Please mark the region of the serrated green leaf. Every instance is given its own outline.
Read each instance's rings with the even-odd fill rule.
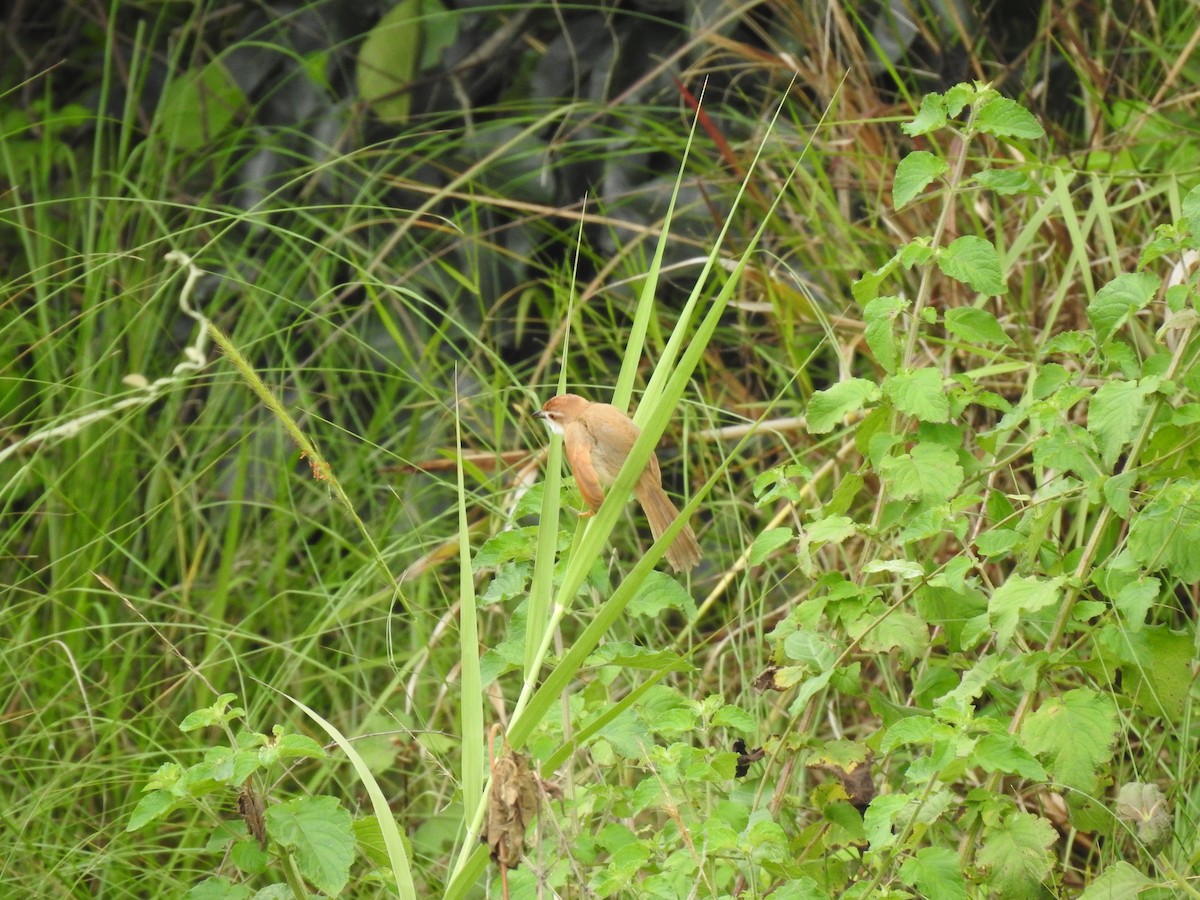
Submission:
[[[921,421],[930,422],[947,422],[950,417],[949,399],[946,395],[941,374],[936,368],[923,368],[888,376],[883,383],[883,393],[899,411]]]
[[[1200,580],[1200,554],[1196,549],[1200,544],[1200,481],[1184,478],[1167,484],[1131,521],[1128,543],[1133,558],[1144,567],[1151,570],[1164,568],[1187,584]]]
[[[1102,489],[1106,501],[1113,510],[1121,519],[1129,520],[1132,511],[1131,502],[1131,492],[1139,477],[1137,470],[1130,470],[1108,478],[1103,482]]]
[[[1046,699],[1038,709],[1028,717],[1021,727],[1020,736],[1027,749],[1046,762],[1053,779],[1085,794],[1094,794],[1098,778],[1111,760],[1118,727],[1114,701],[1088,689],[1080,688]]]
[[[1049,874],[1055,863],[1055,857],[1049,850],[1057,840],[1057,833],[1049,821],[1029,813],[1012,812],[999,823],[985,831],[982,844],[976,856],[977,863],[987,868],[989,884],[995,896],[1017,898],[1041,896],[1038,887]]]
[[[326,758],[327,754],[320,744],[308,736],[299,734],[285,734],[279,740],[277,746],[279,759],[308,758],[317,759]]]
[[[890,493],[898,497],[915,499],[929,503],[947,500],[954,495],[962,483],[964,474],[955,451],[943,445],[922,443],[915,446],[911,452],[886,458],[879,466],[879,474],[887,485]]]
[[[245,715],[245,710],[240,707],[229,709],[230,704],[236,700],[237,695],[232,693],[224,693],[219,696],[212,706],[190,712],[180,723],[180,730],[186,733],[192,731],[211,726],[230,722]]]
[[[789,708],[789,713],[795,715],[804,709],[810,699],[818,693],[826,688],[833,674],[834,670],[830,669],[803,681],[798,688],[796,696]]]
[[[895,296],[883,296],[870,301],[864,306],[863,319],[866,324],[864,337],[877,363],[889,374],[895,372],[898,356],[898,350],[895,329],[895,320],[899,313],[909,305],[907,301]]]
[[[756,502],[756,506],[762,506],[778,500],[793,502],[798,501],[801,496],[800,486],[796,481],[809,481],[812,477],[812,470],[800,463],[789,463],[784,465],[771,468],[756,477],[752,489]]]
[[[1087,309],[1087,315],[1096,333],[1098,343],[1103,344],[1128,320],[1131,315],[1145,307],[1155,296],[1162,281],[1157,276],[1147,272],[1121,274],[1100,288]]]
[[[1015,346],[1014,342],[1003,330],[995,316],[985,310],[969,307],[959,307],[947,311],[944,319],[947,330],[968,341],[980,344],[1000,344],[1006,346]]]
[[[831,639],[818,633],[806,630],[797,630],[786,636],[783,645],[783,652],[788,660],[802,663],[818,671],[823,671],[831,668],[837,659],[838,649]]]
[[[937,94],[929,94],[922,98],[921,105],[915,117],[911,122],[903,123],[900,128],[906,135],[913,136],[923,135],[942,127],[946,124],[947,120],[943,98]]]
[[[1044,781],[1047,777],[1047,773],[1040,763],[1009,734],[999,733],[983,736],[975,745],[972,755],[972,761],[989,773],[998,772],[1015,775],[1035,781]]]
[[[329,895],[337,895],[347,886],[355,852],[355,840],[350,813],[341,806],[337,798],[328,796],[300,797],[268,808],[265,815],[267,830],[270,837],[291,851],[303,876],[315,887]]]
[[[738,707],[730,705],[724,705],[714,714],[711,725],[731,728],[746,734],[757,732],[758,722],[747,712]]]
[[[941,898],[945,900],[964,900],[968,897],[965,878],[961,870],[957,853],[947,847],[923,847],[913,856],[906,859],[900,868],[900,879],[906,884],[917,888],[923,896]]]
[[[1150,610],[1161,594],[1161,582],[1157,578],[1143,576],[1122,586],[1112,604],[1122,613],[1123,624],[1133,632],[1141,630],[1145,624]]]
[[[858,529],[852,519],[842,515],[830,515],[823,519],[818,520],[805,528],[809,541],[814,544],[834,543],[838,544],[857,533]]]
[[[989,295],[1001,295],[1007,293],[1007,286],[1003,278],[999,254],[991,242],[974,235],[965,235],[955,240],[937,256],[938,266],[944,274],[969,286],[976,291]]]
[[[879,399],[879,389],[877,385],[864,379],[853,378],[836,384],[825,390],[815,392],[809,402],[807,412],[807,425],[809,433],[814,434],[826,433],[836,427],[847,414],[858,411],[865,405]]]
[[[980,534],[976,541],[976,550],[982,556],[989,559],[1006,556],[1022,539],[1021,535],[1012,529],[1004,528],[998,528]]]
[[[1118,457],[1143,422],[1148,404],[1146,399],[1156,391],[1160,383],[1159,378],[1147,377],[1137,382],[1121,380],[1107,382],[1098,389],[1088,407],[1087,429],[1096,439],[1106,471],[1111,471]]]
[[[751,547],[748,557],[748,563],[753,566],[760,564],[777,550],[791,542],[796,537],[791,527],[778,527],[764,531],[756,537]]]
[[[143,827],[147,824],[163,817],[173,810],[181,801],[166,790],[154,790],[142,796],[131,815],[125,830],[128,834]]]
[[[1073,330],[1059,333],[1046,342],[1043,353],[1047,355],[1054,353],[1068,354],[1083,357],[1095,352],[1096,342],[1094,336],[1088,332]]]
[[[886,848],[895,844],[904,830],[906,816],[901,818],[911,803],[909,795],[902,793],[890,793],[876,797],[864,813],[862,826],[872,853],[877,853]]]
[[[485,569],[495,568],[504,563],[514,561],[532,561],[537,542],[538,526],[525,526],[519,528],[509,529],[502,531],[490,538],[480,547],[471,563],[472,571],[477,573]]]
[[[494,576],[478,599],[479,605],[487,605],[504,602],[524,593],[528,590],[531,577],[531,566],[526,562],[509,562],[500,564]]]
[[[649,573],[639,587],[625,610],[629,615],[657,617],[666,609],[676,609],[690,617],[696,612],[695,600],[687,590],[674,578],[664,572],[654,571]]]
[[[1158,884],[1129,863],[1122,860],[1110,865],[1079,894],[1078,900],[1114,900],[1114,898],[1135,898],[1143,890]]]
[[[895,209],[901,209],[915,198],[931,183],[948,170],[948,165],[944,160],[927,151],[918,150],[910,153],[901,160],[897,167],[893,184],[893,204]]]
[[[926,649],[929,643],[929,629],[924,620],[910,613],[895,611],[886,617],[866,616],[847,624],[847,633],[859,642],[863,651],[869,653],[887,653],[897,650],[903,663],[907,664],[919,657]]]
[[[1061,587],[1065,579],[1061,576],[1051,579],[1040,579],[1035,576],[1012,575],[993,594],[989,601],[988,610],[989,622],[996,633],[998,647],[1002,650],[1007,647],[1023,614],[1036,611],[1059,602],[1061,598]]]
[[[926,574],[924,568],[918,563],[912,560],[886,559],[869,561],[862,569],[864,574],[874,574],[880,572],[887,572],[895,575],[902,579],[920,579]]]
[[[944,92],[944,102],[947,112],[950,116],[958,116],[967,105],[973,103],[978,99],[986,96],[990,88],[978,87],[974,84],[965,82],[959,82]]]
[[[981,132],[1000,137],[1014,137],[1032,140],[1038,139],[1044,136],[1044,130],[1032,113],[1018,103],[1005,97],[995,96],[984,102],[979,109],[975,121],[976,128]]]

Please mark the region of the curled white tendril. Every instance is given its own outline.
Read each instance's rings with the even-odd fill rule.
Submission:
[[[162,377],[152,382],[137,374],[127,375],[124,382],[134,388],[132,393],[107,406],[87,412],[48,428],[29,434],[0,450],[0,463],[27,447],[60,441],[75,436],[87,426],[131,407],[143,406],[153,402],[171,387],[185,383],[191,374],[203,368],[207,362],[206,352],[209,327],[208,320],[191,306],[190,301],[195,285],[203,272],[193,264],[191,257],[179,251],[171,251],[163,258],[170,263],[176,263],[187,269],[187,278],[179,293],[178,304],[181,310],[199,324],[194,341],[183,350],[184,360],[174,367],[171,375]]]

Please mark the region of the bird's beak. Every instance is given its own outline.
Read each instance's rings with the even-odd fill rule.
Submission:
[[[546,419],[547,417],[545,410],[540,409],[532,413],[533,418]]]

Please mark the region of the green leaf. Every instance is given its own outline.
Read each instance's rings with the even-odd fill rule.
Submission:
[[[1133,632],[1139,631],[1145,624],[1149,611],[1161,593],[1161,582],[1157,578],[1143,576],[1122,586],[1114,599],[1114,605],[1122,614],[1123,624]]]
[[[890,492],[899,497],[917,499],[928,503],[949,500],[961,486],[964,476],[955,451],[945,445],[920,443],[914,446],[911,452],[890,457],[884,460],[879,468],[879,474],[887,484]]]
[[[1039,193],[1039,189],[1025,172],[1013,169],[998,170],[994,169],[985,169],[975,175],[969,180],[999,195],[1004,196],[1019,194],[1034,194]]]
[[[975,121],[976,128],[981,132],[1000,137],[1014,137],[1033,140],[1043,137],[1045,133],[1037,119],[1024,107],[1012,100],[1001,96],[995,96],[984,102],[979,109]]]
[[[1130,518],[1132,510],[1131,501],[1131,492],[1139,478],[1137,470],[1129,470],[1105,479],[1102,486],[1103,495],[1107,503],[1119,517],[1126,520]]]
[[[389,859],[381,827],[378,818],[372,814],[354,820],[352,827],[356,840],[357,845],[371,863],[380,868],[386,868],[389,864]]]
[[[972,235],[964,235],[953,242],[937,256],[938,266],[944,274],[971,287],[978,292],[990,295],[1001,295],[1007,293],[1007,286],[1002,275],[1000,257],[993,244],[985,239]]]
[[[919,150],[910,153],[902,159],[897,167],[893,184],[893,204],[895,209],[900,209],[909,203],[931,183],[949,169],[948,164],[942,159],[927,151]]]
[[[921,655],[930,643],[929,627],[922,619],[910,613],[895,611],[885,617],[870,615],[847,624],[847,632],[852,638],[859,640],[862,650],[867,653],[886,653],[897,649],[903,662],[909,663]]]
[[[1142,424],[1146,414],[1147,398],[1155,392],[1161,382],[1157,377],[1148,377],[1136,382],[1122,380],[1108,381],[1097,390],[1088,408],[1087,429],[1096,439],[1106,471],[1111,471],[1119,455]]]
[[[656,617],[667,609],[676,609],[690,617],[696,610],[695,600],[687,590],[674,578],[664,572],[652,571],[644,579],[629,602],[626,611],[629,615]]]
[[[142,796],[135,808],[125,829],[126,833],[135,831],[143,827],[147,824],[163,817],[173,810],[181,801],[175,796],[166,790],[154,790]]]
[[[1191,636],[1186,632],[1176,632],[1165,626],[1146,626],[1139,634],[1127,636],[1126,641],[1134,647],[1136,658],[1122,668],[1124,691],[1140,709],[1175,722],[1180,722],[1187,707],[1192,678],[1193,649]]]
[[[1136,898],[1142,890],[1155,886],[1157,882],[1151,879],[1132,865],[1122,860],[1111,864],[1078,895],[1078,900],[1114,900],[1114,898]]]
[[[877,363],[888,373],[895,373],[898,355],[895,327],[895,318],[909,305],[907,301],[895,296],[883,296],[870,301],[864,306],[863,318],[866,325],[864,335]]]
[[[979,554],[986,558],[1004,557],[1021,541],[1022,537],[1018,532],[1007,528],[997,528],[979,535],[976,541],[976,549]]]
[[[1182,219],[1187,223],[1190,233],[1193,237],[1200,238],[1200,185],[1191,189],[1184,198],[1181,205]]]
[[[876,853],[896,843],[908,817],[903,815],[910,806],[912,799],[909,795],[901,793],[888,793],[874,798],[863,815],[863,830],[869,842],[871,852]]]
[[[194,711],[186,716],[180,723],[180,730],[186,733],[195,730],[216,725],[226,724],[245,715],[245,710],[239,707],[233,709],[229,709],[230,704],[236,700],[237,695],[232,693],[226,693],[220,695],[212,706]]]
[[[783,650],[787,660],[802,663],[817,671],[823,671],[831,668],[836,661],[839,651],[832,639],[816,632],[805,630],[795,630],[784,639]]]
[[[478,599],[479,605],[488,605],[503,602],[526,592],[529,587],[531,576],[531,566],[526,562],[509,562],[498,565],[494,576]]]
[[[256,893],[249,887],[243,884],[238,884],[223,876],[214,876],[206,879],[196,884],[182,895],[186,900],[246,900],[252,896],[258,897],[262,895],[261,891]]]
[[[987,868],[989,881],[995,896],[1011,898],[1040,897],[1039,886],[1054,866],[1056,857],[1048,851],[1057,840],[1057,833],[1049,821],[1029,813],[1012,812],[1000,823],[986,830],[981,847],[976,856],[977,863]]]
[[[999,344],[1012,347],[1015,343],[1003,330],[995,316],[984,310],[971,307],[959,307],[947,311],[944,318],[946,330],[970,342],[981,344]]]
[[[1046,580],[1031,576],[1012,575],[993,594],[989,601],[988,610],[989,622],[996,633],[998,647],[1002,650],[1007,647],[1023,614],[1039,610],[1059,602],[1061,598],[1061,586],[1066,578],[1062,576]]]
[[[751,547],[748,557],[748,563],[753,566],[759,565],[777,550],[794,540],[795,534],[791,528],[785,526],[766,530],[756,537]]]
[[[793,502],[801,500],[801,490],[797,480],[809,481],[812,477],[812,472],[808,467],[798,463],[791,463],[769,469],[756,477],[752,488],[756,501],[756,506],[760,507],[778,500]]]
[[[454,41],[457,28],[456,17],[449,15],[439,0],[403,0],[388,11],[368,34],[360,48],[356,63],[356,78],[359,95],[381,121],[401,125],[408,120],[411,103],[411,88],[419,72],[434,65],[442,49]]]
[[[795,698],[789,708],[789,714],[796,715],[804,708],[811,698],[826,688],[834,673],[832,668],[803,681],[798,688]]]
[[[1025,747],[1047,763],[1051,776],[1057,781],[1088,795],[1096,791],[1098,777],[1112,759],[1118,724],[1113,700],[1086,688],[1067,691],[1060,697],[1049,697],[1022,725],[1020,734]]]
[[[336,797],[318,796],[299,798],[269,807],[265,815],[267,830],[271,838],[291,851],[303,876],[315,887],[329,895],[338,895],[349,882],[350,868],[355,856],[355,840],[350,813],[342,807]]]
[[[1097,335],[1098,343],[1103,344],[1128,320],[1131,315],[1146,306],[1155,296],[1161,283],[1158,277],[1150,273],[1127,273],[1119,275],[1099,289],[1087,309],[1087,315]]]
[[[756,733],[758,724],[754,717],[741,708],[730,705],[724,705],[713,715],[712,722],[713,726],[732,728],[746,734]]]
[[[626,641],[612,641],[599,646],[587,659],[586,664],[590,666],[610,665],[625,668],[657,671],[692,672],[694,667],[688,658],[668,650],[648,650]]]
[[[960,867],[957,853],[947,847],[923,847],[913,856],[905,860],[900,869],[901,880],[906,884],[917,888],[923,896],[949,900],[964,900],[968,897],[965,879]]]
[[[1200,554],[1196,548],[1200,546],[1200,481],[1182,478],[1167,485],[1132,519],[1128,541],[1132,557],[1146,569],[1152,570],[1164,568],[1183,581],[1188,583],[1200,580]]]
[[[989,773],[996,772],[1015,775],[1036,781],[1045,781],[1048,775],[1042,765],[1009,734],[999,733],[983,736],[975,745],[972,755],[972,761]]]
[[[277,746],[277,755],[279,759],[309,758],[316,759],[326,758],[327,753],[319,743],[306,735],[294,734],[285,734],[280,737]]]
[[[506,562],[532,560],[536,547],[538,526],[526,526],[502,531],[490,538],[480,547],[471,563],[472,571],[477,573],[485,569],[495,568]]]
[[[943,99],[939,94],[933,93],[923,97],[920,107],[913,121],[901,124],[901,129],[906,135],[913,136],[923,135],[942,127],[947,123],[947,117]]]
[[[858,530],[857,526],[852,519],[841,515],[831,515],[814,522],[805,529],[809,541],[813,544],[821,544],[830,543],[839,544],[848,538],[856,534]]]
[[[156,125],[163,138],[176,148],[185,151],[194,151],[210,146],[216,138],[230,126],[237,115],[247,107],[246,97],[221,61],[215,60],[202,68],[183,73],[170,83],[160,101]]]
[[[899,411],[925,422],[947,422],[950,417],[949,400],[944,390],[941,373],[935,368],[922,368],[889,376],[883,381],[883,392]]]
[[[809,433],[814,434],[826,433],[834,429],[847,414],[858,411],[866,404],[876,401],[879,396],[879,389],[877,385],[865,379],[851,378],[822,391],[815,392],[809,401],[807,412],[807,425]]]

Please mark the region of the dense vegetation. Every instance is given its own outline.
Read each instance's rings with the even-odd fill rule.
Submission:
[[[18,3],[6,24],[0,100],[0,542],[4,847],[0,878],[16,897],[371,896],[1171,897],[1200,895],[1197,690],[1200,481],[1196,263],[1200,240],[1200,79],[1193,4],[1000,4],[968,21],[961,6],[807,2],[499,4],[333,0],[274,6],[72,1],[44,9]],[[644,434],[602,510],[590,520],[534,410],[564,389],[631,409]],[[705,559],[690,575],[672,574],[626,491],[656,446],[666,486],[697,530]]]

